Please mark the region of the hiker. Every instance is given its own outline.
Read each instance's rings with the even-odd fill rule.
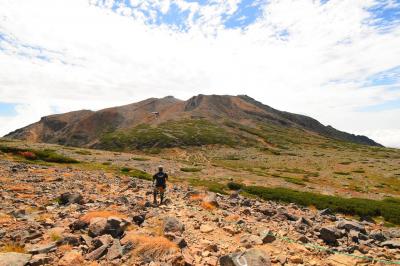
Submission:
[[[153,191],[154,199],[154,204],[157,204],[157,195],[159,192],[160,196],[160,204],[162,204],[164,199],[164,193],[166,188],[166,184],[168,177],[168,176],[163,170],[163,166],[160,165],[158,168],[158,173],[156,173],[153,177],[154,193]]]

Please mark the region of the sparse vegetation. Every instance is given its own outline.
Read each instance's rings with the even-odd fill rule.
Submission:
[[[198,172],[202,170],[201,168],[188,167],[187,167],[180,168],[181,171],[186,172]]]
[[[236,141],[232,138],[227,133],[223,128],[206,120],[197,119],[196,120],[171,121],[155,126],[151,126],[142,124],[128,131],[119,131],[102,135],[100,142],[100,147],[105,149],[116,150],[148,149],[155,148],[181,147],[184,146],[198,146],[210,144],[218,144],[233,145]]]

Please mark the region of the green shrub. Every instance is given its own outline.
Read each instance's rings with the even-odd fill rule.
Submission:
[[[122,167],[121,170],[121,172],[126,173],[127,173],[132,170],[132,168],[126,167]]]
[[[246,193],[258,196],[265,200],[270,200],[294,203],[305,206],[314,206],[318,209],[323,209],[328,208],[335,212],[352,215],[377,217],[378,216],[384,217],[386,221],[396,224],[400,224],[400,199],[396,199],[374,200],[358,198],[345,198],[334,196],[323,195],[314,193],[297,191],[285,188],[269,188],[258,186],[243,186],[243,189]]]
[[[239,190],[243,188],[243,185],[239,183],[233,182],[229,182],[227,185],[227,187],[231,190]]]
[[[188,167],[187,167],[180,168],[181,171],[186,172],[198,172],[202,170],[201,168]]]

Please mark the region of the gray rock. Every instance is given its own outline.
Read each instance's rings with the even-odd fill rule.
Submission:
[[[369,238],[374,240],[378,242],[382,242],[387,240],[386,236],[380,231],[372,231],[371,233],[370,231]]]
[[[264,251],[259,249],[250,249],[243,252],[234,253],[230,254],[220,257],[219,261],[219,265],[222,266],[241,266],[245,265],[250,266],[270,266],[271,264],[270,258],[268,254]]]
[[[105,234],[106,229],[107,225],[107,219],[102,217],[98,217],[91,219],[89,226],[89,230],[88,232],[89,236],[94,237],[101,236],[99,235]]]
[[[29,262],[32,257],[32,255],[31,254],[27,254],[11,252],[6,252],[8,253],[0,253],[0,266],[24,266]]]
[[[164,224],[163,228],[164,232],[178,232],[182,233],[185,229],[184,230],[184,226],[179,220],[174,217],[166,217],[164,220]]]
[[[15,218],[24,218],[26,215],[26,211],[23,209],[17,209],[19,210],[15,210],[11,212],[11,215]]]
[[[400,240],[389,240],[384,242],[383,243],[382,241],[381,246],[390,248],[391,249],[400,249]]]
[[[57,245],[64,245],[79,246],[80,244],[80,240],[79,236],[78,236],[71,234],[64,234],[61,239],[57,241]]]
[[[75,221],[69,225],[69,228],[73,231],[81,230],[86,228],[86,227],[90,224],[86,222],[81,220],[77,220]]]
[[[123,220],[117,217],[110,217],[107,219],[106,230],[105,234],[106,233],[110,234],[113,237],[120,237],[124,232],[127,225],[126,223],[122,221]]]
[[[333,215],[333,212],[328,208],[326,209],[324,209],[319,211],[319,215],[323,215],[321,216],[328,215]]]
[[[334,227],[329,227],[328,226],[320,228],[319,233],[320,235],[318,236],[328,244],[331,244],[336,245],[337,243],[337,239],[341,238],[343,235],[341,231]]]
[[[107,256],[107,260],[110,261],[118,258],[122,256],[123,250],[119,240],[118,239],[114,239],[112,244],[110,248],[108,249]]]
[[[104,245],[87,254],[85,258],[85,259],[93,261],[93,260],[97,260],[106,254],[108,247],[109,246]]]
[[[45,254],[37,254],[39,255],[34,255],[30,261],[29,260],[29,265],[32,266],[39,266],[52,263],[51,262],[51,258]]]
[[[113,242],[113,237],[110,235],[106,234],[95,238],[91,241],[91,246],[92,244],[93,249],[96,249],[102,246],[110,246]]]
[[[342,220],[338,222],[337,221],[336,227],[339,229],[344,229],[347,231],[354,230],[359,232],[366,233],[365,228],[365,226],[357,222],[353,221]]]
[[[301,217],[296,221],[296,225],[302,225],[313,226],[313,222],[309,219],[305,217]]]
[[[59,202],[61,205],[78,204],[83,204],[83,198],[81,194],[79,193],[75,193],[67,192],[62,194],[61,194],[59,198]]]
[[[259,245],[263,244],[263,239],[262,241],[261,237],[254,235],[246,234],[240,237],[240,243],[245,247],[249,248],[255,245]]]
[[[57,247],[56,243],[49,243],[51,244],[39,245],[34,247],[29,250],[28,249],[28,253],[35,255],[36,254],[45,254],[56,250],[57,248]]]

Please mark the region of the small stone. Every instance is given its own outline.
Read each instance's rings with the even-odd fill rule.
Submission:
[[[200,231],[203,233],[209,233],[213,231],[215,229],[211,226],[206,224],[204,224],[200,226]]]
[[[259,234],[263,243],[265,244],[267,243],[271,243],[275,241],[276,239],[276,238],[273,233],[269,230],[264,231],[260,232],[260,234]]]

